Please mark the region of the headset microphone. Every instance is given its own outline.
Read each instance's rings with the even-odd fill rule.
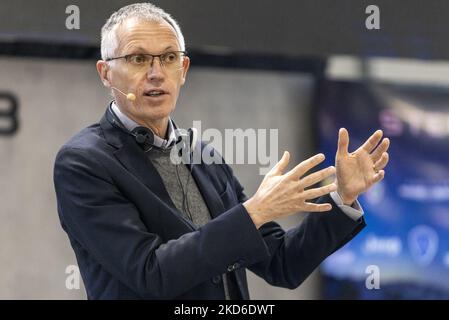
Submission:
[[[116,90],[120,93],[124,95],[129,101],[135,101],[136,99],[136,98],[135,94],[131,93],[127,93],[127,94],[123,92],[122,91],[115,87],[111,87],[111,88]]]
[[[198,132],[196,128],[193,127],[188,129],[188,134],[190,138],[189,144],[190,142],[190,148],[193,149],[195,148],[197,141],[198,136]],[[193,150],[190,151],[193,152]]]

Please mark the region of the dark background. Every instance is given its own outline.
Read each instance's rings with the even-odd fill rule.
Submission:
[[[233,0],[221,1],[199,0],[156,0],[152,3],[160,6],[173,15],[181,25],[189,49],[223,52],[326,56],[332,54],[373,55],[430,59],[444,59],[449,57],[448,39],[449,29],[449,2],[444,0],[409,0],[405,1],[391,0],[377,0],[373,1],[357,0],[305,0],[301,1],[293,0],[270,1],[266,0]],[[99,30],[109,15],[118,8],[135,1],[47,0],[32,1],[18,0],[2,0],[0,6],[0,44],[28,41],[49,42],[65,42],[95,45],[99,44]],[[81,14],[81,23],[80,30],[66,30],[65,25],[65,9],[71,3],[79,6]],[[372,4],[379,6],[381,18],[381,30],[369,30],[365,29],[366,7]]]

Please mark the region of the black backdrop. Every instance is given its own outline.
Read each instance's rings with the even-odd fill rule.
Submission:
[[[186,37],[188,49],[209,51],[226,49],[233,52],[290,55],[317,55],[326,56],[332,54],[374,55],[431,59],[449,59],[448,37],[449,33],[449,0],[439,0],[291,0],[154,0],[153,3],[161,6],[179,21]],[[81,44],[85,46],[99,47],[99,31],[106,18],[114,11],[124,5],[136,1],[112,0],[0,0],[0,50],[13,43],[36,42]],[[65,28],[65,8],[71,4],[79,5],[81,13],[81,30],[70,31]],[[365,8],[371,4],[379,5],[381,13],[381,30],[365,30]]]

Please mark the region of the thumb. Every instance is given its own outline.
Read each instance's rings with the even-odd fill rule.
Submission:
[[[290,156],[289,152],[288,151],[284,151],[284,153],[282,157],[278,163],[270,170],[268,174],[271,175],[282,175],[284,171],[287,167],[289,162]]]
[[[339,133],[338,144],[337,155],[343,156],[347,154],[348,153],[349,139],[348,131],[344,128],[340,128]]]

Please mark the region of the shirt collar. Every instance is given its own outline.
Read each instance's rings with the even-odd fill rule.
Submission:
[[[166,136],[169,139],[164,139],[154,134],[154,140],[153,145],[160,148],[166,148],[173,144],[172,143],[176,141],[176,135],[173,123],[171,118],[169,118],[167,132]],[[130,132],[140,125],[120,111],[119,107],[116,104],[113,100],[111,107],[114,113],[118,118],[126,129],[130,131]]]

